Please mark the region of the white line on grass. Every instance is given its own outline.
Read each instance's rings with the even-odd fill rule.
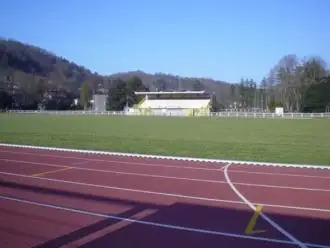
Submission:
[[[130,222],[145,225],[163,228],[170,229],[193,232],[207,234],[212,235],[223,236],[242,239],[260,241],[276,243],[287,244],[295,245],[295,242],[276,239],[249,236],[226,232],[222,232],[203,229],[195,228],[191,228],[183,226],[173,225],[167,224],[141,220],[130,218],[126,218],[99,213],[80,209],[72,208],[61,206],[23,199],[21,198],[8,196],[4,195],[0,195],[0,199],[12,201],[36,206],[43,207],[80,214],[111,219]],[[309,243],[303,245],[306,245],[310,247],[321,248],[329,248],[329,246],[322,245]]]

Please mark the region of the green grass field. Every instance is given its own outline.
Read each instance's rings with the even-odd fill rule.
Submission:
[[[65,116],[0,114],[0,142],[9,143],[92,149],[125,152],[132,152],[154,154],[188,156],[240,160],[246,160],[291,163],[330,164],[330,120],[320,119],[302,120],[258,119],[192,118],[101,116]]]

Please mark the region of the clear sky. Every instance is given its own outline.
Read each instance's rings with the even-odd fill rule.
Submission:
[[[252,78],[259,82],[278,61],[284,55],[294,53],[300,57],[315,55],[320,56],[330,64],[330,0],[180,0],[120,0],[100,0],[90,1],[84,0],[28,1],[18,0],[14,1],[2,0],[0,4],[0,36],[15,39],[42,47],[101,74],[105,74],[133,70],[142,70],[148,72],[162,72],[188,76],[209,77],[230,82],[237,82],[242,77]]]

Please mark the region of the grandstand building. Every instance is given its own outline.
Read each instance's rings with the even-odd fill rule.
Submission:
[[[209,115],[211,108],[211,96],[204,91],[188,91],[170,92],[158,91],[156,92],[135,92],[136,96],[137,95],[143,96],[142,100],[137,104],[133,106],[133,111],[142,113],[142,114],[174,116],[202,116]]]

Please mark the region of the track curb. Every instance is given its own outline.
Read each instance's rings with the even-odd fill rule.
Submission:
[[[69,152],[89,154],[98,155],[117,156],[130,157],[147,158],[151,159],[168,160],[172,160],[191,161],[196,162],[219,163],[228,163],[250,165],[262,166],[281,167],[300,168],[304,168],[323,169],[330,170],[330,165],[319,165],[301,164],[279,163],[266,162],[248,161],[230,160],[212,159],[189,157],[172,156],[158,155],[144,154],[134,153],[112,152],[108,151],[88,150],[82,149],[64,148],[43,146],[25,145],[4,143],[0,143],[0,147],[7,147],[18,148],[33,149],[51,151]]]

